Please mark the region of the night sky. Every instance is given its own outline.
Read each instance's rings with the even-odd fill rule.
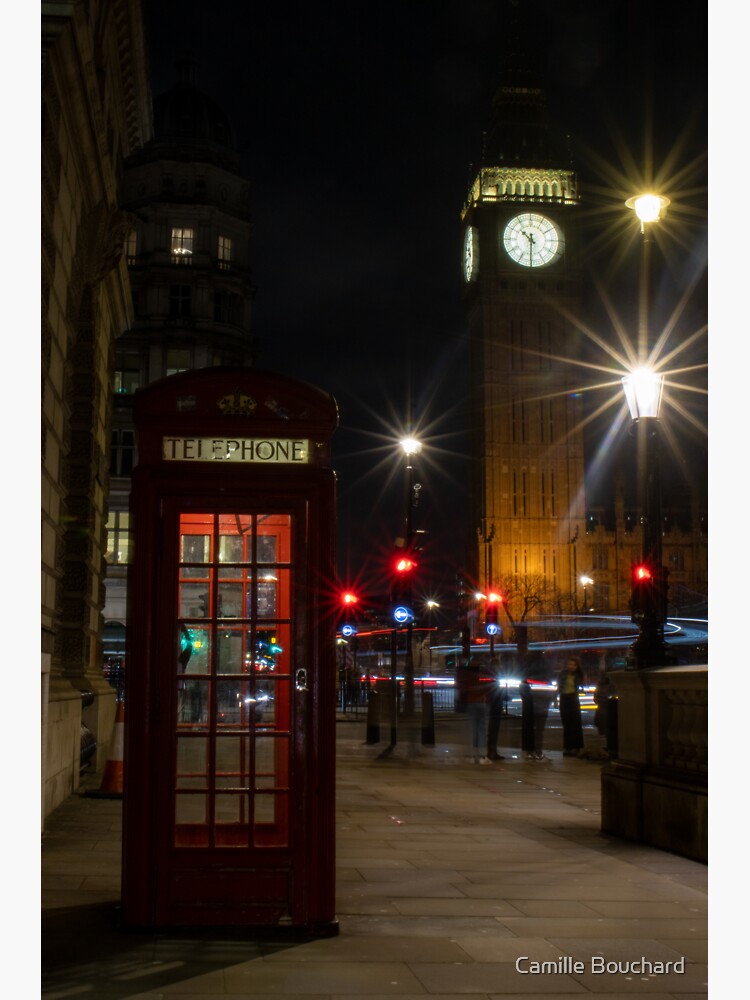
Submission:
[[[424,498],[415,525],[429,531],[426,558],[439,587],[448,586],[465,557],[461,541],[465,516],[467,361],[462,296],[460,213],[482,142],[501,66],[510,12],[507,0],[420,0],[303,4],[182,0],[144,0],[154,94],[173,86],[175,57],[189,50],[198,60],[198,87],[213,96],[232,118],[251,185],[254,222],[255,331],[259,366],[302,378],[332,392],[340,405],[341,428],[335,438],[335,462],[339,474],[340,568],[375,588],[382,561],[400,528],[402,465],[394,442],[410,417],[427,440],[418,472]],[[534,25],[528,50],[546,79],[551,117],[569,133],[583,200],[582,216],[592,241],[592,268],[626,320],[632,322],[637,243],[625,217],[617,240],[602,235],[629,193],[614,177],[636,177],[650,159],[673,183],[675,238],[654,299],[662,323],[690,283],[697,283],[673,336],[679,343],[705,322],[706,190],[707,5],[629,0],[521,0]],[[682,451],[673,461],[676,479],[687,470],[701,483],[705,479],[706,439],[685,419],[679,431]],[[593,279],[587,283],[586,321],[607,335],[609,321]],[[705,424],[705,398],[686,393],[686,409]],[[693,363],[706,362],[705,337],[684,355]],[[594,420],[588,432],[592,453],[606,426]],[[705,386],[705,372],[680,375],[681,382]],[[610,446],[612,464],[628,450],[619,439]]]

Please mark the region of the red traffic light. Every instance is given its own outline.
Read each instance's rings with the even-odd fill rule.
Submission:
[[[350,606],[354,604],[358,603],[359,599],[356,595],[350,592],[346,592],[341,595],[341,600],[344,605]]]
[[[416,567],[416,563],[411,559],[407,557],[401,557],[397,559],[395,566],[396,571],[400,573],[407,573],[412,571]]]
[[[635,566],[633,574],[635,582],[647,582],[652,580],[653,576],[652,572],[648,565],[644,564]]]

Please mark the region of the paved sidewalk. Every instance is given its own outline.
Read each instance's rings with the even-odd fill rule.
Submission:
[[[503,749],[505,759],[487,767],[467,763],[457,742],[440,742],[434,749],[401,747],[383,757],[384,744],[365,746],[365,722],[338,723],[337,894],[340,936],[300,943],[182,934],[157,934],[117,930],[121,802],[74,795],[49,818],[42,849],[43,997],[136,998],[298,997],[314,1000],[394,997],[445,1000],[510,1000],[515,997],[604,997],[613,1000],[645,993],[650,1000],[683,999],[707,995],[707,867],[655,849],[631,844],[599,834],[599,761],[568,758],[551,748],[548,761],[525,762],[515,748]],[[684,972],[659,972],[660,964],[685,958]],[[459,740],[460,728],[440,725],[438,738]],[[601,973],[591,969],[594,955],[616,965]],[[623,964],[643,959],[654,965],[643,969]]]

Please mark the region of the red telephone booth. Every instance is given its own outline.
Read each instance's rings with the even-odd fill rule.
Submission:
[[[334,933],[334,764],[335,760],[334,561],[334,474],[330,464],[330,442],[338,420],[334,399],[312,386],[274,374],[246,369],[213,368],[174,375],[136,393],[135,411],[139,461],[134,471],[131,504],[134,538],[129,581],[128,666],[126,687],[122,909],[124,923],[133,926],[272,925],[299,927],[318,933]]]

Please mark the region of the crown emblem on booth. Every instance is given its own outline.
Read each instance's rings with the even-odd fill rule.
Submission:
[[[252,415],[257,407],[257,403],[252,397],[237,391],[225,396],[218,400],[217,404],[220,410],[226,415]]]

